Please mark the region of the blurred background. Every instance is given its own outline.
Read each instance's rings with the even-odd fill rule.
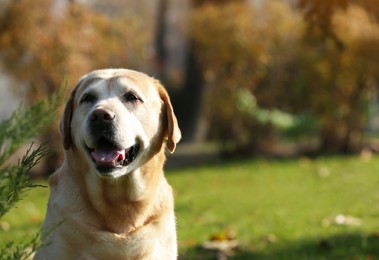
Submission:
[[[379,5],[373,0],[283,0],[279,1],[247,0],[127,0],[92,1],[80,0],[2,0],[0,4],[0,20],[1,118],[7,118],[20,101],[31,103],[55,92],[66,78],[71,88],[80,76],[94,69],[109,67],[124,67],[143,71],[161,80],[170,92],[183,134],[183,143],[207,144],[196,148],[219,153],[223,156],[250,156],[260,154],[280,156],[307,154],[360,152],[363,147],[377,151],[374,134],[378,127],[379,25]],[[53,150],[58,150],[57,126],[53,126],[49,134],[41,138],[51,141]],[[54,169],[59,161],[59,150],[48,160],[47,171]]]
[[[170,92],[183,134],[183,143],[200,145],[188,147],[226,156],[241,156],[266,155],[283,156],[305,154],[344,153],[360,152],[364,148],[377,151],[375,133],[378,127],[379,25],[379,5],[373,0],[275,0],[271,1],[255,0],[127,0],[92,1],[80,0],[2,0],[0,4],[0,18],[1,118],[7,118],[20,101],[30,103],[56,92],[66,77],[71,88],[80,76],[94,69],[109,67],[124,67],[143,71],[161,80]],[[50,141],[54,151],[46,166],[48,172],[55,168],[60,159],[57,126],[41,139]]]
[[[197,253],[196,248],[208,241],[240,241],[243,249],[235,256],[239,259],[375,259],[379,256],[379,175],[379,159],[375,154],[379,149],[379,4],[376,0],[93,0],[0,0],[0,121],[10,116],[20,103],[29,105],[58,91],[67,79],[69,91],[81,76],[94,69],[123,67],[144,72],[160,80],[169,92],[184,136],[176,152],[168,161],[168,178],[176,194],[180,259],[215,259]],[[48,192],[47,188],[22,206],[22,214],[16,213],[0,223],[0,228],[6,235],[20,226],[20,237],[31,224],[36,229],[42,223]],[[51,152],[35,170],[34,175],[47,176],[55,170],[63,159],[57,121],[39,140],[49,142]],[[230,252],[224,252],[216,259],[226,259]]]

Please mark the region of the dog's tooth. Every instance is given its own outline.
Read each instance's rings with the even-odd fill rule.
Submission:
[[[125,159],[125,150],[122,150],[119,155],[118,160],[121,161]]]

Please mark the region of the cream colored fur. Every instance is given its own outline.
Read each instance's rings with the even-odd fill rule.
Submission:
[[[65,158],[63,164],[49,179],[51,189],[45,221],[44,228],[48,229],[61,222],[43,241],[49,244],[37,252],[35,259],[155,259],[164,260],[177,258],[177,247],[173,195],[172,190],[163,174],[163,167],[165,159],[164,151],[167,143],[168,151],[173,152],[181,136],[168,94],[159,82],[139,72],[123,69],[107,69],[92,72],[84,76],[74,89],[67,103],[61,123],[61,129],[65,151]],[[91,116],[96,109],[102,109],[113,112],[117,119],[114,124],[115,133],[114,140],[121,146],[127,148],[138,142],[140,148],[139,153],[133,162],[106,175],[99,173],[88,151],[88,147],[96,146],[89,123]],[[133,93],[141,99],[136,102],[125,102],[122,96],[129,92]],[[95,94],[97,100],[87,103],[81,102],[87,93]]]

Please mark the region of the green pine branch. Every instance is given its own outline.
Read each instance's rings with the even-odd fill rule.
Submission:
[[[5,165],[10,156],[19,148],[31,139],[40,136],[56,119],[57,110],[63,105],[63,98],[66,88],[66,80],[60,91],[48,98],[29,107],[23,105],[18,108],[9,119],[5,120],[0,123],[0,218],[15,206],[16,204],[29,189],[37,187],[39,185],[34,185],[30,179],[29,173],[34,166],[38,164],[43,157],[47,155],[47,151],[46,144],[42,144],[35,148],[31,145],[23,157],[15,164]],[[25,242],[16,242],[12,241],[4,245],[0,246],[0,260],[23,259],[28,259],[41,245],[41,237],[42,233],[50,231],[42,230]]]
[[[0,259],[3,260],[13,260],[17,259],[22,260],[30,259],[30,258],[35,251],[42,246],[41,241],[41,236],[42,232],[40,231],[32,237],[29,241],[25,242],[17,242],[13,241],[9,242],[3,247],[0,250]]]
[[[16,165],[12,165],[5,168],[0,171],[0,194],[1,198],[0,203],[0,217],[9,211],[21,198],[21,197],[26,190],[33,187],[37,185],[33,185],[29,177],[29,173],[32,168],[47,154],[46,145],[42,144],[36,149],[32,151],[32,144],[23,157]]]
[[[13,114],[9,119],[5,120],[0,123],[0,167],[6,161],[13,152],[30,139],[40,135],[47,127],[53,123],[56,118],[56,113],[58,109],[62,104],[63,96],[66,87],[63,87],[62,90],[48,98],[35,104],[30,107],[26,107],[25,105],[21,105]]]
[[[38,232],[33,236],[29,240],[21,242],[10,241],[5,245],[0,248],[0,260],[25,260],[30,259],[35,252],[40,248],[49,245],[49,243],[42,243],[42,237],[47,237],[51,235],[53,230],[63,223],[64,220],[59,221],[47,229],[43,229]]]

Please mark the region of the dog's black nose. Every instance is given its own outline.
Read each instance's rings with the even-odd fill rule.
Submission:
[[[114,112],[101,108],[102,109],[97,109],[93,111],[89,119],[89,126],[92,136],[96,139],[101,138],[99,137],[113,138],[115,131],[115,126],[116,116]]]
[[[108,111],[103,109],[96,109],[92,114],[90,119],[91,121],[91,123],[106,124],[113,122],[115,119],[115,115],[112,111]]]

